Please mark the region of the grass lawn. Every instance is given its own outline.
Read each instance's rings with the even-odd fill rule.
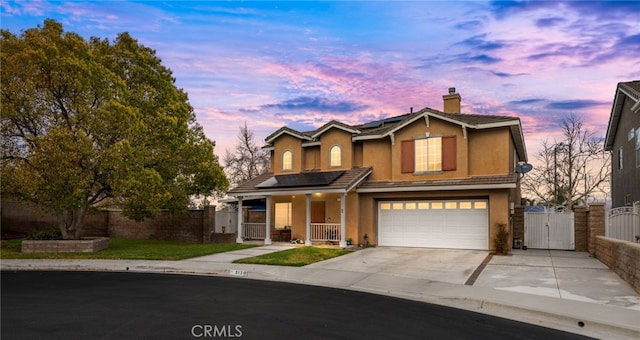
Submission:
[[[179,260],[218,253],[254,247],[256,245],[236,244],[203,244],[185,243],[169,241],[114,238],[109,238],[110,245],[108,249],[94,253],[26,253],[24,254],[20,252],[22,239],[6,240],[1,240],[0,254],[0,258],[5,259],[128,259],[151,260]]]
[[[283,266],[294,266],[298,267],[340,256],[350,253],[351,251],[342,249],[309,247],[300,247],[259,256],[237,260],[233,263],[252,264],[276,265]]]

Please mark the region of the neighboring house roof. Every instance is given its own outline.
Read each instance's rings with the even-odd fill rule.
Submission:
[[[492,176],[478,176],[467,178],[457,179],[435,180],[405,181],[368,181],[357,188],[357,191],[362,193],[371,192],[396,192],[419,191],[457,190],[480,189],[516,188],[518,178],[518,174],[512,173],[512,174]]]
[[[232,196],[260,196],[278,194],[300,194],[323,193],[345,193],[350,191],[359,186],[372,172],[372,167],[359,167],[348,170],[327,172],[309,171],[275,176],[272,172],[266,173],[255,178],[229,191],[228,194]],[[327,179],[327,183],[318,184],[317,176],[307,176],[310,174],[322,175]],[[277,185],[278,178],[278,177],[290,177],[285,185]]]
[[[459,113],[451,114],[432,109],[428,107],[416,112],[388,118],[354,126],[347,125],[333,120],[316,130],[307,132],[299,132],[289,128],[283,127],[265,139],[268,144],[265,148],[270,148],[274,140],[285,132],[303,140],[303,146],[320,145],[316,142],[320,135],[332,128],[339,128],[352,134],[353,141],[389,138],[393,141],[395,132],[420,119],[424,119],[428,125],[430,118],[443,120],[461,126],[466,137],[466,129],[484,129],[502,127],[509,127],[519,156],[522,160],[527,161],[527,154],[520,119],[516,117],[507,116],[464,114]]]
[[[616,93],[614,98],[605,141],[605,150],[609,151],[613,150],[614,142],[618,126],[622,113],[625,98],[627,98],[635,103],[631,108],[632,112],[640,115],[640,80],[636,80],[634,81],[617,83]]]

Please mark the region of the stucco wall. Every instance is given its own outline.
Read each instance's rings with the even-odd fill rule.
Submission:
[[[363,165],[363,143],[361,142],[355,142],[357,143],[353,143],[353,166],[356,167],[362,167]]]
[[[469,142],[469,161],[470,165],[469,172],[470,176],[499,175],[507,174],[514,171],[511,163],[513,158],[510,151],[512,148],[510,147],[511,141],[510,133],[508,128],[490,129],[470,132],[468,136]]]
[[[320,157],[321,169],[325,171],[347,169],[351,169],[353,165],[353,146],[351,133],[336,128],[332,128],[324,133],[320,136],[321,148]],[[342,165],[339,167],[331,167],[329,162],[330,158],[330,148],[335,145],[340,146],[342,153]]]
[[[293,173],[302,171],[302,163],[303,159],[302,155],[303,149],[301,140],[288,134],[284,134],[274,141],[274,160],[272,170],[275,174],[286,173]],[[292,170],[288,171],[283,171],[282,166],[282,158],[284,150],[289,150],[293,153],[292,162]]]
[[[320,155],[320,146],[314,146],[312,147],[305,147],[303,156],[304,160],[304,170],[316,170],[321,168]]]
[[[370,166],[373,170],[368,179],[372,181],[379,180],[389,180],[391,177],[391,141],[386,137],[385,139],[367,141],[363,143],[363,166],[367,167]]]
[[[459,125],[442,121],[434,118],[430,118],[429,123],[429,127],[427,127],[425,119],[419,119],[411,124],[402,129],[395,134],[395,143],[392,147],[393,152],[392,157],[392,162],[384,165],[391,168],[391,177],[386,180],[401,181],[426,180],[453,178],[462,178],[468,176],[467,140],[463,136],[461,127]],[[402,154],[401,149],[402,145],[402,141],[407,140],[424,137],[427,132],[432,136],[456,136],[456,170],[416,175],[411,173],[402,173],[401,163],[402,159]]]

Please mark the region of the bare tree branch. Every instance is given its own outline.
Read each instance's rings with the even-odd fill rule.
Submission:
[[[535,199],[547,204],[572,206],[577,202],[586,202],[588,196],[607,192],[607,185],[610,168],[610,153],[604,151],[604,145],[603,138],[598,137],[592,132],[585,128],[582,120],[574,115],[570,115],[561,121],[562,140],[551,143],[547,140],[543,143],[542,148],[537,155],[537,163],[532,171],[523,178],[522,184],[525,191]]]
[[[233,151],[227,149],[223,159],[225,170],[229,180],[232,185],[239,185],[264,173],[269,170],[269,154],[257,146],[254,140],[254,136],[253,132],[249,130],[246,123],[240,127],[240,131],[237,137],[238,139]]]

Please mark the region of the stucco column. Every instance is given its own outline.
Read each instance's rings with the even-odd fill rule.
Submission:
[[[346,231],[346,193],[341,193],[340,196],[341,207],[340,216],[340,224],[341,222],[340,229],[340,239],[339,246],[342,248],[346,248],[346,241],[345,237]]]
[[[271,196],[267,196],[266,199],[266,224],[265,222],[266,228],[266,232],[265,236],[264,245],[270,245],[272,242],[270,236],[271,234],[270,230],[271,210]]]
[[[312,245],[311,238],[311,194],[307,194],[305,195],[306,201],[306,231],[305,244],[306,246],[310,246]]]
[[[238,222],[237,229],[237,234],[236,243],[243,243],[243,237],[242,239],[243,229],[243,199],[240,195],[238,198],[238,213],[237,224]]]

